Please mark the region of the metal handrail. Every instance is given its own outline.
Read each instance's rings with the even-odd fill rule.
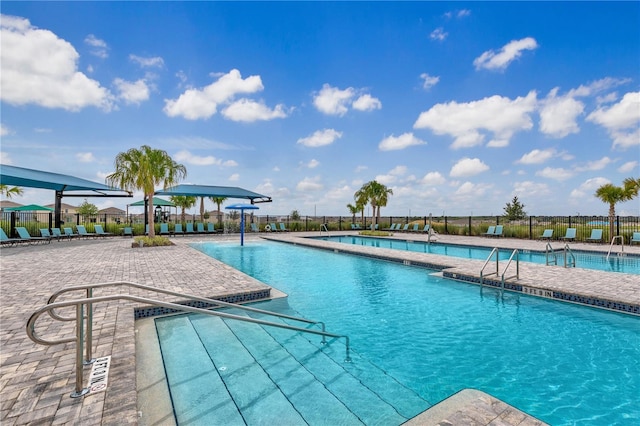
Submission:
[[[322,236],[323,229],[329,236],[329,233],[328,228],[326,223],[322,223],[320,227],[320,233]]]
[[[512,253],[502,274],[501,279],[501,288],[504,289],[504,285],[506,280],[513,278],[519,279],[519,250],[515,249]],[[511,276],[505,278],[505,275],[515,255],[516,259],[516,275]]]
[[[563,248],[564,252],[564,267],[566,268],[570,266],[575,267],[576,267],[576,260],[574,255],[571,249],[568,244],[565,244]],[[568,256],[566,255],[569,255],[569,263],[568,260]]]
[[[82,355],[84,343],[84,334],[83,325],[85,318],[89,321],[89,316],[84,316],[84,305],[92,306],[93,304],[116,300],[125,300],[154,305],[187,312],[203,314],[280,328],[323,336],[323,343],[326,337],[337,338],[345,338],[346,344],[346,355],[345,362],[351,362],[349,339],[348,335],[341,335],[318,330],[305,328],[242,316],[169,302],[162,301],[136,296],[124,294],[117,294],[108,296],[91,297],[48,304],[34,311],[27,322],[26,331],[29,338],[36,343],[50,346],[63,343],[76,342],[75,390],[70,396],[75,398],[82,396],[89,392],[89,388],[83,388],[83,359]],[[46,312],[50,313],[57,308],[76,306],[76,336],[52,341],[41,338],[35,331],[35,323],[41,315]],[[207,300],[212,303],[212,298]]]
[[[499,274],[499,249],[498,247],[494,247],[489,255],[485,261],[482,268],[481,267],[480,276],[480,283],[481,287],[483,285],[484,277],[494,275],[498,276]],[[496,253],[496,271],[488,274],[484,275],[484,270],[494,253]]]
[[[611,241],[609,250],[606,257],[607,261],[609,259],[614,243],[617,239],[620,239],[621,241],[621,252],[623,255],[624,251],[624,236],[619,235],[617,236],[613,236],[612,240]]]
[[[546,265],[549,266],[550,264],[557,265],[557,254],[555,250],[554,250],[549,242],[546,243],[545,253],[545,257]],[[552,254],[553,258],[552,262],[550,262],[550,254]]]

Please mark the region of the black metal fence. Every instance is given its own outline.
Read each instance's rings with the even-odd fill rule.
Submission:
[[[421,231],[428,223],[439,234],[478,236],[484,234],[490,225],[504,225],[502,237],[528,239],[538,239],[547,228],[553,230],[553,239],[559,239],[565,235],[568,228],[576,228],[576,240],[583,241],[589,238],[593,229],[603,229],[603,241],[608,242],[615,236],[623,236],[625,241],[629,241],[633,232],[640,232],[640,216],[615,216],[613,235],[609,235],[609,218],[605,216],[533,216],[517,221],[507,221],[502,216],[431,216],[383,216],[378,222],[377,230],[388,230],[392,224],[410,225],[409,230],[416,224]],[[356,227],[360,229],[371,229],[372,217],[350,216],[303,216],[295,219],[288,215],[258,215],[246,213],[245,218],[246,227],[248,232],[256,229],[262,232],[273,227],[290,231],[320,231],[324,224],[329,231],[339,231],[350,230]],[[89,216],[78,214],[62,214],[60,227],[73,227],[84,224],[88,232],[93,232],[95,224],[101,224],[105,231],[117,235],[122,235],[124,227],[132,227],[134,235],[144,235],[145,223],[144,215],[102,214]],[[53,212],[3,212],[0,219],[0,224],[9,237],[16,237],[15,226],[24,226],[32,236],[39,236],[42,228],[52,229],[55,222]],[[239,212],[233,212],[220,218],[215,214],[206,214],[202,221],[199,214],[186,215],[183,222],[181,215],[162,214],[155,218],[157,232],[161,222],[168,223],[171,231],[175,227],[175,223],[184,223],[211,222],[219,229],[229,232],[239,232],[240,221]]]

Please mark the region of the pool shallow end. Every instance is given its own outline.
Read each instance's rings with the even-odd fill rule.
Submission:
[[[410,420],[404,423],[403,426],[451,425],[472,424],[490,425],[498,418],[502,425],[545,425],[547,424],[486,393],[475,389],[464,389],[442,401]]]

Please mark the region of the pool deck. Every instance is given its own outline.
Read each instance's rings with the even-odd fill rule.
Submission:
[[[151,248],[131,248],[132,239],[119,237],[53,242],[47,245],[36,245],[0,248],[0,422],[3,426],[29,424],[103,424],[107,425],[144,424],[137,407],[135,335],[137,331],[134,316],[135,303],[112,301],[95,306],[94,318],[93,356],[112,356],[107,390],[79,398],[69,398],[75,383],[74,371],[75,347],[73,343],[45,346],[34,343],[26,336],[25,325],[32,312],[45,304],[51,293],[66,287],[98,282],[130,281],[203,297],[217,297],[265,290],[268,286],[189,247],[189,243],[201,241],[239,240],[239,235],[196,235],[172,238],[174,246]],[[528,286],[567,292],[574,292],[629,304],[640,304],[640,287],[637,276],[541,265],[520,264],[520,282]],[[317,233],[249,234],[247,240],[263,237],[321,246],[332,250],[351,251],[416,263],[442,264],[459,274],[477,274],[483,262],[457,259],[449,257],[357,246],[347,249],[345,244],[301,240],[305,236],[317,236]],[[438,242],[542,250],[545,244],[539,241],[450,236],[437,236]],[[38,324],[37,331],[43,338],[52,339],[73,336],[73,323],[54,322],[43,316]],[[457,424],[450,419],[473,418],[488,400],[480,398],[458,409],[448,421],[444,417],[441,424]],[[533,418],[516,416],[511,420],[502,417],[480,421],[474,424],[538,424]],[[573,250],[608,251],[607,245],[571,243]],[[145,291],[120,289],[96,291],[95,295],[122,293],[149,296]],[[425,235],[396,234],[394,238],[418,240],[426,239]],[[625,252],[640,255],[640,247],[625,246]],[[85,368],[85,381],[90,368]],[[173,300],[165,295],[162,300]]]

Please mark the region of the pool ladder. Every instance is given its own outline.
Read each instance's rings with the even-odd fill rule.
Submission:
[[[131,282],[108,282],[69,287],[52,294],[46,305],[34,311],[27,322],[26,331],[29,338],[36,343],[49,346],[58,344],[76,342],[75,373],[75,391],[69,395],[73,398],[81,397],[89,393],[89,388],[83,387],[83,366],[92,364],[95,360],[92,355],[92,345],[93,308],[94,304],[118,300],[124,300],[167,308],[171,310],[202,314],[280,328],[322,336],[322,343],[326,344],[326,337],[337,338],[344,338],[346,343],[346,353],[345,362],[351,362],[349,336],[327,332],[323,322],[288,315],[217,300],[184,294]],[[52,341],[41,338],[35,331],[35,326],[38,318],[46,312],[54,319],[61,321],[76,321],[75,336]],[[168,302],[127,294],[114,294],[106,296],[93,296],[93,290],[99,288],[115,287],[120,286],[139,289],[183,298],[209,308],[201,308],[174,302]],[[321,330],[296,326],[221,312],[208,310],[218,306],[230,307],[246,311],[274,316],[285,319],[292,320],[314,325],[320,325]],[[78,299],[55,302],[59,296],[74,291],[86,291],[86,297]],[[75,307],[75,317],[61,317],[55,309]],[[83,346],[85,354],[83,358]]]
[[[571,249],[568,244],[565,244],[563,248],[559,250],[553,249],[550,243],[547,243],[545,250],[545,260],[547,266],[552,265],[558,265],[558,252],[562,251],[563,255],[564,267],[576,267],[576,260],[574,255]]]
[[[621,252],[617,254],[619,255],[617,256],[625,256],[624,249],[624,237],[620,235],[618,236],[614,236],[611,241],[609,250],[608,251],[606,258],[608,260],[611,254],[613,247],[614,244],[617,239],[620,239],[621,243]]]
[[[500,275],[499,268],[499,251],[500,251],[498,247],[494,247],[489,255],[486,260],[480,272],[480,286],[482,287],[484,284],[484,278],[493,275],[501,277],[501,284],[500,289],[504,290],[506,281],[513,278],[519,279],[519,250],[517,249],[513,250],[503,271]],[[494,255],[495,253],[495,272],[487,273],[485,274],[484,270],[488,265]],[[515,275],[509,276],[507,278],[506,274],[515,258],[515,269],[516,267]]]

